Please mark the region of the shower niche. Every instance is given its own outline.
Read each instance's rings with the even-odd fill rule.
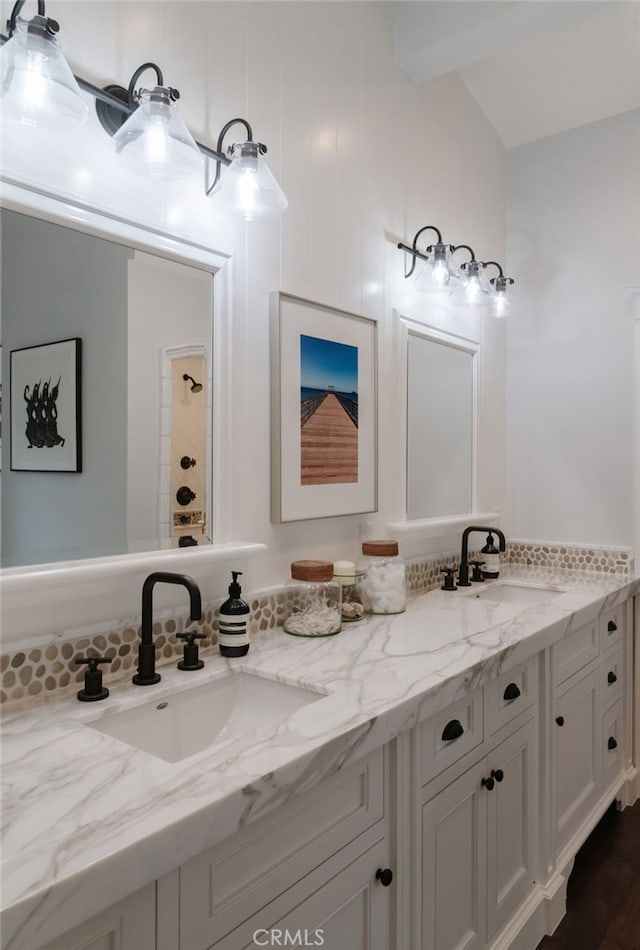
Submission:
[[[187,547],[211,542],[210,519],[210,493],[211,475],[209,462],[211,438],[210,426],[211,414],[209,367],[207,348],[202,344],[167,348],[164,352],[164,388],[166,397],[163,409],[163,458],[164,490],[160,495],[160,520],[163,534],[171,540],[171,547]]]

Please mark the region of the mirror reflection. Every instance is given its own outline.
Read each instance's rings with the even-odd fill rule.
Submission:
[[[1,244],[2,373],[5,411],[2,445],[2,530],[1,565],[6,567],[200,544],[210,542],[212,274],[206,270],[7,209],[0,210]],[[45,436],[53,427],[63,437],[78,422],[80,468],[55,458],[66,446]],[[49,345],[79,339],[77,398],[64,347]]]
[[[416,520],[469,514],[473,509],[474,374],[474,350],[409,332],[407,358],[407,520]]]

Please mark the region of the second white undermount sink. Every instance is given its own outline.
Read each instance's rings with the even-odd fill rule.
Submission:
[[[108,714],[87,724],[92,728],[141,750],[173,763],[207,749],[274,728],[293,712],[324,697],[324,693],[309,688],[292,685],[247,672],[230,673],[201,685],[157,699],[118,713]]]
[[[547,602],[564,593],[564,590],[555,588],[514,583],[505,581],[491,584],[468,595],[473,598],[503,603],[513,603],[530,604]]]

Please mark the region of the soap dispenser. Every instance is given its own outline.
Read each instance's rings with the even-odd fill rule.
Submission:
[[[489,533],[487,537],[485,546],[481,550],[482,559],[484,562],[484,566],[482,570],[485,579],[497,579],[499,576],[500,562],[499,551],[494,543],[493,534]]]
[[[250,647],[248,625],[250,614],[250,608],[241,597],[241,587],[236,578],[243,573],[232,571],[232,582],[228,587],[229,597],[219,608],[219,650],[222,655],[228,657],[239,657],[247,654]]]

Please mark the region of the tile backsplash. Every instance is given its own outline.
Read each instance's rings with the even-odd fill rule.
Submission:
[[[132,624],[77,639],[65,639],[63,633],[46,646],[30,647],[0,655],[0,702],[6,708],[40,701],[44,697],[59,693],[78,691],[83,681],[85,668],[72,662],[78,655],[98,655],[112,658],[112,663],[103,669],[106,685],[131,677],[136,661],[140,633],[139,626]],[[549,544],[516,540],[508,544],[505,563],[559,569],[631,575],[633,562],[629,549]],[[282,625],[284,618],[284,598],[281,588],[256,593],[248,600],[251,610],[250,633],[253,642],[259,641],[266,631]],[[407,585],[410,593],[428,592],[442,585],[442,569],[458,564],[458,551],[407,561]],[[153,627],[158,666],[176,662],[182,656],[183,644],[175,635],[187,628],[186,615],[175,614],[156,621]],[[222,599],[206,606],[199,630],[207,638],[200,641],[203,657],[216,650],[218,624],[216,613]],[[469,553],[470,560],[480,558],[477,550]]]

